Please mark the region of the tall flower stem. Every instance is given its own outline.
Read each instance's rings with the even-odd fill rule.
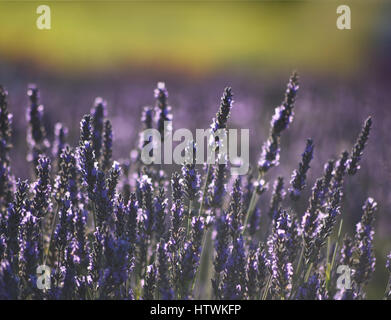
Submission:
[[[209,272],[209,259],[207,259],[209,255],[209,244],[208,246],[206,245],[211,243],[212,233],[212,228],[208,228],[204,233],[201,250],[200,261],[199,267],[197,269],[196,275],[193,282],[192,287],[192,291],[194,292],[195,285],[197,284],[198,288],[198,292],[200,292],[201,288],[201,279],[202,275]],[[206,278],[208,275],[207,273]]]
[[[388,300],[388,295],[390,291],[391,293],[391,274],[390,274],[385,290],[384,295],[384,299],[387,300]]]
[[[303,236],[302,238],[302,243],[301,250],[299,258],[296,269],[296,277],[299,273],[301,268],[301,265],[303,257],[304,251],[304,245],[305,247]]]
[[[186,235],[187,239],[189,237],[191,221],[192,217],[191,219],[191,215],[193,204],[193,200],[191,200],[189,201],[188,212],[187,227],[186,231]]]
[[[327,268],[328,268],[326,274],[329,277],[326,277],[326,288],[328,291],[331,278],[331,274],[333,269],[336,257],[336,255],[338,248],[338,244],[339,244],[342,233],[341,230],[342,232],[343,219],[341,219],[338,232],[338,236],[337,241],[334,248],[332,259],[330,264],[330,268],[328,265]]]
[[[49,241],[48,248],[47,248],[43,262],[43,265],[46,265],[46,263],[49,253],[50,253],[51,245],[53,237],[57,223],[59,211],[59,205],[57,205],[57,209],[55,212],[55,216],[54,216],[51,228],[50,236]]]
[[[304,282],[307,282],[313,267],[313,262],[311,262],[308,268],[304,278]]]
[[[272,276],[273,278],[272,274],[271,274],[268,279],[267,283],[262,296],[262,300],[266,300],[267,299],[268,291],[269,291],[272,280]]]
[[[205,273],[205,268],[207,268],[207,261],[205,261],[206,257],[208,256],[205,251],[206,251],[205,246],[208,241],[211,237],[211,230],[212,228],[208,229],[210,230],[206,229],[203,235],[201,250],[199,267],[197,268],[196,275],[193,282],[192,286],[192,290],[193,292],[196,282],[201,282],[198,278],[202,277],[200,275]],[[203,208],[203,204],[205,200],[205,196],[207,189],[207,184],[208,178],[210,171],[210,164],[207,164],[207,170],[204,183],[202,190],[202,195],[201,202],[198,214],[199,218],[201,216]]]
[[[207,189],[207,184],[210,171],[210,164],[208,163],[210,158],[210,155],[208,156],[207,169],[204,184],[202,190],[202,197],[198,214],[198,216],[201,216],[203,208],[204,200],[205,202],[205,197]]]

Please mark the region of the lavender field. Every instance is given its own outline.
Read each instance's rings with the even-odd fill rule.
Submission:
[[[165,79],[155,76],[129,78],[117,75],[111,79],[62,80],[41,76],[34,80],[36,85],[29,84],[30,75],[12,70],[3,79],[0,95],[1,173],[0,268],[0,298],[5,299],[367,299],[391,298],[389,285],[391,249],[389,204],[390,176],[388,138],[387,81],[375,74],[369,82],[358,80],[341,81],[301,76],[271,78],[223,75],[198,81],[169,75]],[[228,165],[144,165],[139,157],[140,149],[139,132],[146,128],[159,128],[160,121],[172,118],[173,128],[246,128],[250,130],[250,147],[251,169],[246,176],[231,176]],[[339,266],[347,267],[351,276],[349,288],[338,288]],[[50,267],[49,287],[40,288],[41,274],[36,268],[41,265]],[[163,80],[167,86],[156,88],[156,83]]]
[[[344,5],[331,1],[54,1],[47,4],[32,1],[0,1],[0,300],[356,300],[391,300],[391,155],[390,140],[391,62],[390,1],[346,1]],[[144,152],[151,140],[144,141],[148,130],[164,134],[166,126],[175,132],[179,129],[189,130],[194,137],[197,129],[210,129],[213,134],[243,129],[249,132],[248,162],[249,171],[242,175],[233,175],[234,159],[219,164],[195,163],[194,154],[206,147],[190,140],[183,153],[189,155],[183,164],[147,163]],[[224,149],[226,143],[218,137],[208,138],[208,146],[216,153]],[[170,145],[169,136],[163,135],[154,144]],[[238,151],[246,144],[240,132]],[[155,148],[146,155],[157,156]]]

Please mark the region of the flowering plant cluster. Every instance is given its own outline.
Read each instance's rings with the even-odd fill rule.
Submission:
[[[140,156],[142,148],[147,144],[141,131],[139,144],[130,159],[117,162],[112,159],[113,127],[107,116],[107,102],[97,97],[90,113],[81,118],[79,141],[73,148],[68,141],[68,129],[61,123],[56,124],[54,141],[50,141],[43,119],[44,109],[39,100],[39,91],[34,85],[28,88],[29,106],[27,112],[28,127],[27,134],[28,152],[27,159],[31,164],[31,181],[17,179],[12,171],[10,158],[12,117],[8,109],[8,92],[0,85],[0,299],[284,299],[365,299],[365,289],[375,269],[373,242],[377,203],[371,197],[364,201],[362,216],[354,235],[342,237],[344,179],[358,172],[372,124],[370,116],[366,121],[351,152],[344,151],[338,159],[331,159],[324,165],[324,172],[314,183],[306,210],[301,213],[297,204],[309,184],[307,176],[315,150],[315,142],[309,138],[287,187],[282,176],[273,183],[269,211],[261,215],[260,200],[264,200],[269,183],[267,173],[279,164],[281,139],[293,121],[295,100],[299,87],[297,74],[293,74],[289,80],[283,102],[276,108],[270,124],[270,134],[261,148],[258,165],[243,176],[230,176],[229,164],[206,164],[202,167],[187,159],[180,171],[154,164],[145,165]],[[159,83],[154,92],[155,108],[145,107],[142,116],[142,129],[155,128],[163,133],[165,124],[173,119],[164,83]],[[225,88],[211,130],[227,129],[234,101],[231,88]],[[344,286],[338,285],[338,268],[341,264],[350,270]],[[49,266],[43,287],[39,266]],[[385,291],[385,299],[391,299],[390,280]],[[391,274],[391,252],[386,267]],[[221,142],[216,138],[214,148],[218,151]],[[197,145],[193,143],[187,147],[196,150]]]

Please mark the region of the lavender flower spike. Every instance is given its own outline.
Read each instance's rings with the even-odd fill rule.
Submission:
[[[38,160],[37,173],[38,171],[38,180],[34,188],[35,195],[33,201],[33,209],[34,209],[33,213],[36,217],[41,218],[45,216],[47,212],[51,205],[50,198],[51,187],[50,182],[50,177],[49,172],[50,174],[51,163],[49,158],[42,156],[40,156]]]
[[[7,163],[9,162],[9,157],[8,153],[12,146],[11,143],[11,136],[12,132],[11,127],[13,116],[8,111],[8,105],[7,100],[8,92],[0,85],[0,137],[1,141],[0,146],[0,156],[1,160]]]
[[[242,235],[238,235],[240,236],[234,240],[232,250],[228,259],[224,275],[223,284],[223,299],[230,300],[238,300],[243,299],[246,293],[246,261],[245,257],[243,240]]]
[[[80,123],[80,138],[79,142],[80,146],[83,146],[85,141],[90,141],[92,136],[92,130],[91,121],[92,123],[91,115],[84,115]]]
[[[269,214],[270,219],[276,219],[280,208],[281,203],[283,200],[285,196],[284,186],[284,182],[283,177],[278,177],[274,184],[272,198],[270,203]]]
[[[27,93],[30,99],[30,106],[27,112],[27,118],[29,125],[27,136],[27,140],[30,150],[27,158],[29,162],[33,160],[34,166],[37,166],[37,162],[40,155],[44,153],[46,149],[50,147],[50,144],[46,136],[46,131],[43,122],[43,113],[44,109],[43,105],[39,105],[39,93],[38,88],[34,85],[30,85]]]
[[[360,168],[359,162],[360,162],[367,140],[368,140],[372,124],[372,118],[368,117],[366,120],[361,132],[353,148],[352,153],[351,159],[349,159],[348,164],[348,169],[347,171],[349,175],[354,175]]]
[[[146,277],[145,284],[143,288],[143,300],[153,300],[155,297],[156,284],[157,274],[157,270],[155,264],[154,264],[147,266],[147,272]]]
[[[102,170],[106,172],[111,166],[112,160],[112,155],[113,139],[112,126],[110,121],[106,120],[104,124],[103,145],[102,166]]]
[[[273,289],[278,298],[282,299],[286,299],[292,288],[292,279],[293,273],[292,260],[290,262],[289,245],[292,240],[291,229],[292,221],[290,215],[285,210],[280,210],[279,216],[274,227],[273,234],[271,238],[268,242],[269,251],[271,263],[272,277]]]
[[[170,131],[172,128],[171,120],[172,121],[171,107],[167,104],[168,92],[165,86],[165,82],[159,82],[156,89],[154,90],[154,94],[156,101],[155,113],[156,115],[156,122],[157,128],[160,133],[162,141],[164,142],[165,132]]]
[[[222,271],[225,269],[227,260],[230,252],[229,251],[229,228],[226,214],[223,212],[221,212],[220,216],[217,217],[216,224],[216,232],[215,245],[216,257],[213,263],[214,264],[215,274],[214,279],[212,279],[212,285],[215,297],[218,299],[222,299],[222,293],[220,285]]]
[[[200,177],[196,169],[195,157],[196,155],[196,147],[193,141],[189,146],[186,147],[185,151],[188,156],[188,158],[182,168],[183,181],[184,187],[184,192],[190,201],[196,200],[199,195],[200,189]],[[192,148],[192,157],[190,156],[191,152]]]
[[[293,110],[296,94],[299,87],[298,84],[298,78],[295,72],[291,77],[288,83],[284,101],[281,106],[277,107],[271,121],[271,127],[269,137],[263,146],[260,158],[258,162],[258,168],[261,175],[267,172],[271,168],[279,165],[280,149],[280,136],[283,131],[289,127],[289,125],[293,120]]]
[[[225,129],[229,118],[231,109],[233,104],[233,100],[232,89],[228,87],[224,89],[223,97],[222,95],[221,100],[220,107],[217,113],[215,118],[213,118],[213,122],[211,126],[212,131],[215,132],[219,129]]]
[[[167,245],[162,238],[157,246],[158,258],[158,277],[157,286],[159,290],[159,298],[165,300],[169,300],[173,299],[173,291],[171,285],[171,280],[169,276],[169,267],[168,263],[169,259],[169,254],[167,249]]]
[[[356,250],[356,256],[358,257],[354,262],[354,266],[355,270],[353,278],[358,287],[358,293],[360,294],[361,287],[366,284],[369,280],[375,269],[375,265],[376,259],[374,255],[373,248],[373,237],[374,233],[373,226],[374,215],[377,209],[377,204],[372,198],[368,198],[365,203],[363,207],[363,214],[360,222],[356,226],[355,244]]]
[[[305,183],[307,172],[310,167],[310,163],[313,157],[314,146],[312,139],[308,139],[305,150],[302,155],[302,161],[300,162],[298,170],[293,171],[291,182],[292,187],[288,189],[290,194],[291,199],[295,201],[299,199],[301,192],[305,187]]]
[[[97,97],[94,102],[94,106],[91,111],[92,119],[92,129],[93,127],[92,136],[92,141],[96,159],[100,160],[102,146],[103,136],[104,122],[104,118],[106,115],[106,101],[99,97]]]
[[[65,147],[66,145],[66,141],[68,133],[68,128],[64,126],[64,125],[60,123],[56,123],[55,128],[55,141],[53,145],[53,148],[52,153],[54,157],[58,159],[59,158],[62,151]]]

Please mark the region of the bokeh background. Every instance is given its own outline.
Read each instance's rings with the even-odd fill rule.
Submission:
[[[89,111],[96,95],[107,99],[115,136],[114,153],[115,158],[126,158],[136,144],[142,106],[154,104],[153,91],[158,81],[166,82],[174,116],[174,128],[207,128],[216,112],[223,87],[231,85],[236,99],[230,123],[232,127],[250,129],[250,154],[253,164],[257,162],[262,142],[266,139],[273,110],[282,100],[287,80],[292,70],[299,70],[301,87],[296,106],[296,117],[288,132],[284,133],[280,167],[269,176],[271,183],[277,175],[284,175],[287,186],[292,170],[296,168],[308,137],[314,138],[316,149],[309,180],[309,186],[321,172],[324,163],[346,149],[350,151],[366,117],[372,114],[374,122],[372,134],[363,160],[361,172],[347,181],[344,209],[344,230],[351,233],[361,214],[361,207],[366,197],[373,196],[379,203],[376,239],[377,270],[369,288],[369,298],[381,298],[386,284],[385,256],[391,249],[391,162],[390,136],[391,118],[390,106],[391,96],[391,1],[342,1],[351,8],[352,30],[336,29],[336,7],[342,3],[334,1],[46,1],[6,1],[0,0],[0,81],[9,91],[10,110],[14,115],[14,148],[12,152],[12,167],[17,176],[28,177],[29,171],[26,161],[26,125],[25,112],[28,102],[26,92],[28,83],[35,83],[40,87],[48,133],[52,137],[55,122],[63,122],[71,130],[69,139],[72,144],[78,139],[79,119]],[[36,7],[41,4],[50,5],[52,29],[44,32],[36,28]],[[270,192],[261,205],[267,209]]]

